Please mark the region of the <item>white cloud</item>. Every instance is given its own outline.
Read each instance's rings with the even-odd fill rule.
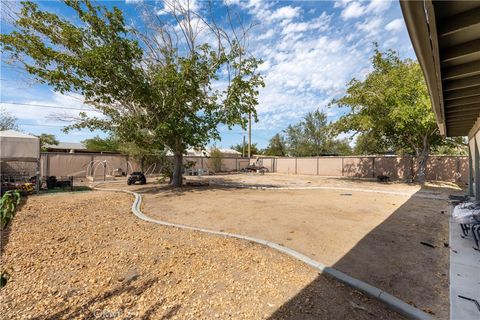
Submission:
[[[361,3],[357,1],[355,2],[348,1],[336,2],[334,7],[342,7],[344,8],[341,13],[342,19],[346,20],[360,17],[366,14],[371,13],[378,14],[383,12],[389,8],[391,4],[391,0],[373,0],[367,4],[364,2]]]
[[[324,31],[328,29],[331,17],[324,12],[323,11],[322,15],[307,22],[292,22],[285,25],[282,31],[282,34],[289,34],[308,31],[313,30],[320,31]]]
[[[372,0],[368,6],[367,9],[367,11],[376,13],[380,13],[388,9],[390,6],[392,2],[391,0]]]
[[[348,82],[354,77],[361,79],[370,71],[370,57],[372,53],[372,42],[382,43],[382,49],[386,49],[385,45],[396,46],[404,34],[393,37],[384,31],[384,20],[391,21],[400,15],[386,14],[391,4],[377,1],[368,2],[340,1],[335,5],[340,9],[340,14],[349,17],[345,23],[335,19],[335,13],[325,12],[312,18],[306,9],[279,21],[265,18],[271,16],[279,9],[268,3],[251,1],[244,7],[261,25],[255,30],[250,43],[251,53],[265,61],[259,68],[265,78],[266,87],[260,90],[258,110],[260,122],[253,127],[256,129],[281,130],[300,119],[305,113],[319,108],[329,113],[329,118],[338,114],[338,110],[326,108],[329,102],[343,93]],[[362,22],[350,23],[354,16],[363,18]]]
[[[272,13],[268,19],[271,21],[280,20],[291,19],[295,18],[299,16],[301,10],[299,7],[285,6],[280,8],[279,8]]]
[[[239,5],[241,1],[239,0],[224,0],[224,2],[223,0],[224,4],[229,6],[234,5]]]
[[[375,35],[379,33],[381,29],[383,19],[380,17],[375,17],[366,20],[362,23],[358,23],[356,26],[358,30],[365,32],[368,36],[372,36]]]
[[[397,31],[401,30],[404,26],[404,24],[403,19],[397,18],[388,23],[385,27],[386,30],[391,31]]]
[[[342,18],[345,20],[353,18],[357,18],[365,14],[367,9],[358,2],[353,2],[349,4],[348,4],[344,10],[341,13]]]
[[[135,4],[143,2],[143,0],[125,0],[125,3],[128,4]]]

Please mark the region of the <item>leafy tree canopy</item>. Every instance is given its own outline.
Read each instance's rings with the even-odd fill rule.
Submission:
[[[285,138],[288,156],[316,156],[338,154],[342,155],[351,153],[351,149],[347,141],[335,140],[331,127],[327,122],[327,117],[325,113],[316,110],[316,111],[307,113],[303,120],[296,124],[288,126],[285,132]]]
[[[54,90],[62,93],[75,92],[84,96],[85,102],[101,112],[102,116],[90,117],[82,113],[78,122],[67,129],[78,128],[100,129],[110,132],[124,141],[153,150],[171,149],[175,156],[175,170],[172,182],[176,187],[182,184],[182,155],[188,147],[203,147],[212,139],[220,139],[217,126],[221,124],[245,127],[250,112],[256,121],[257,88],[264,85],[261,75],[257,71],[259,60],[247,54],[242,43],[246,40],[237,34],[232,38],[211,19],[193,11],[184,1],[168,1],[164,3],[169,13],[166,17],[155,15],[149,7],[144,11],[145,21],[141,28],[126,23],[121,10],[93,4],[88,0],[64,0],[65,5],[71,8],[76,14],[76,19],[64,18],[53,12],[43,10],[36,4],[29,1],[24,2],[15,24],[16,30],[8,34],[1,34],[0,43],[3,52],[10,55],[11,60],[21,65],[36,79],[51,86]],[[208,43],[197,43],[201,32],[214,39]],[[220,82],[226,85],[221,87],[213,85]],[[197,28],[200,20],[202,28]]]
[[[109,136],[105,138],[102,138],[98,136],[96,136],[93,138],[87,139],[83,141],[82,142],[89,151],[104,152],[119,152],[121,148],[120,149],[120,144],[119,139],[113,136]]]
[[[453,142],[441,137],[431,108],[429,96],[419,64],[409,59],[401,60],[397,52],[390,50],[386,52],[381,52],[376,47],[372,60],[372,70],[364,80],[352,79],[349,84],[345,95],[337,100],[333,101],[332,105],[348,109],[348,113],[340,118],[335,124],[337,132],[347,132],[361,133],[360,143],[369,151],[378,151],[390,148],[398,153],[413,153],[418,157],[419,167],[417,177],[419,181],[425,180],[425,171],[426,161],[431,150],[436,147]]]
[[[263,153],[263,151],[259,148],[258,147],[257,143],[253,143],[252,145],[251,143],[251,154],[254,155],[259,155]],[[244,147],[242,143],[237,143],[239,144],[233,145],[232,144],[231,149],[235,150],[243,154],[243,147]],[[247,156],[248,150],[248,144],[245,144],[245,156]]]
[[[58,145],[59,143],[55,136],[56,135],[43,133],[37,136],[39,139],[40,143],[40,147],[43,152],[46,152],[47,150],[47,145]]]
[[[267,147],[264,151],[265,156],[266,155],[273,156],[286,156],[287,154],[287,149],[285,140],[284,136],[278,133],[277,132],[269,141],[269,143]]]

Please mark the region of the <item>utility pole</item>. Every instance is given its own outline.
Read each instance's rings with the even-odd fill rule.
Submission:
[[[248,141],[248,158],[251,158],[251,132],[252,120],[252,116],[250,111],[249,116],[249,126],[248,131],[249,129],[248,136],[249,134]]]
[[[243,135],[243,144],[242,155],[243,159],[245,156],[245,152],[246,142],[245,135]]]

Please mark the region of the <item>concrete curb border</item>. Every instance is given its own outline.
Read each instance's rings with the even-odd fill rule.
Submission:
[[[142,198],[140,194],[132,191],[119,189],[108,189],[98,188],[99,185],[104,183],[94,184],[93,189],[101,191],[121,192],[130,194],[135,197],[131,210],[139,219],[161,225],[200,232],[209,234],[216,235],[244,240],[260,244],[271,248],[288,255],[318,270],[322,273],[330,276],[341,282],[346,284],[355,289],[386,304],[391,309],[411,319],[426,320],[432,319],[430,315],[420,310],[380,289],[361,281],[333,268],[329,267],[302,254],[290,248],[271,242],[261,239],[230,233],[200,228],[157,220],[149,217],[141,211],[141,206]]]

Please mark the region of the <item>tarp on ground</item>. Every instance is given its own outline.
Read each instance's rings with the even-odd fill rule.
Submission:
[[[5,130],[0,132],[0,161],[36,161],[40,156],[40,143],[39,138],[34,136],[23,133],[13,130]]]

